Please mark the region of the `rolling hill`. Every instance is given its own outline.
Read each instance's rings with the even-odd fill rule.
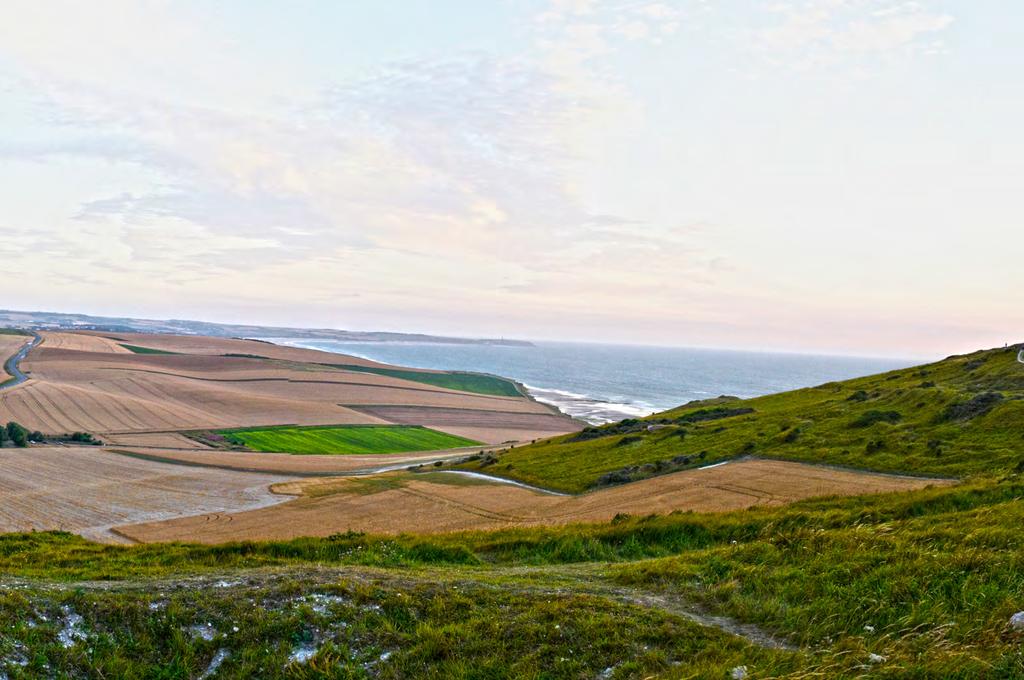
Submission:
[[[807,499],[783,506],[714,513],[688,512],[617,517],[605,522],[423,535],[370,535],[351,530],[324,537],[202,546],[184,543],[102,546],[62,532],[0,535],[0,569],[8,586],[0,596],[0,669],[10,677],[419,678],[1024,678],[1024,614],[1024,519],[1024,365],[1017,362],[1018,347],[954,357],[926,366],[749,400],[719,399],[688,405],[646,418],[568,434],[461,464],[561,489],[640,488],[644,479],[742,457],[802,461],[900,474],[956,477],[956,482],[896,493]]]
[[[723,398],[695,402],[645,418],[619,422],[503,451],[460,465],[536,485],[575,493],[747,456],[819,463],[904,474],[958,477],[1011,470],[1024,461],[1024,364],[1017,362],[1018,346],[952,357],[929,365],[746,400]]]

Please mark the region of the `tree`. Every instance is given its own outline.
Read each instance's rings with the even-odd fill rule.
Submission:
[[[7,435],[16,446],[21,447],[27,447],[28,443],[28,430],[19,424],[13,421],[7,423],[6,430]]]

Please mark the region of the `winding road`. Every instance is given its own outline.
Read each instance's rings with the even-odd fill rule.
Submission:
[[[1017,358],[1018,362],[1024,364],[1024,349],[1021,349],[1018,354]]]
[[[4,363],[4,370],[12,377],[0,385],[0,389],[7,389],[23,383],[28,380],[28,376],[20,370],[19,365],[31,349],[35,348],[41,342],[42,338],[38,333],[33,333],[34,338],[31,343],[27,343],[13,355]]]

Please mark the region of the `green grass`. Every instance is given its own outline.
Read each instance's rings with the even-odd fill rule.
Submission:
[[[218,433],[238,442],[251,449],[268,452],[285,452],[297,454],[372,454],[439,450],[478,445],[476,441],[418,426],[389,425],[385,426],[367,425],[341,425],[335,426],[245,428],[218,431]]]
[[[0,574],[30,578],[106,580],[268,567],[292,567],[313,564],[398,568],[444,566],[470,570],[530,566],[536,567],[585,563],[628,563],[721,549],[736,550],[758,543],[805,545],[816,536],[831,536],[829,540],[846,546],[845,538],[872,535],[881,556],[890,551],[894,560],[905,546],[886,540],[899,536],[901,527],[955,526],[956,517],[973,517],[967,537],[996,532],[1002,537],[993,547],[1011,552],[1024,550],[1024,537],[1014,530],[1024,508],[1024,476],[1013,475],[1005,479],[986,478],[956,486],[931,488],[913,492],[808,500],[781,507],[708,514],[677,512],[662,516],[621,516],[610,522],[415,536],[377,536],[348,532],[324,538],[303,538],[286,541],[240,542],[209,546],[179,543],[127,546],[93,543],[74,535],[60,532],[0,534]],[[939,546],[947,556],[961,549],[967,555],[978,547],[967,539],[959,547],[948,533]],[[379,481],[393,488],[399,484],[386,477],[357,480],[373,485],[366,493],[381,491]],[[918,530],[919,547],[927,548],[931,537]]]
[[[159,355],[178,355],[181,353],[164,350],[133,345],[123,343],[119,343],[121,347],[127,349],[136,354]]]
[[[11,677],[201,678],[216,657],[222,657],[216,678],[594,678],[610,667],[617,678],[646,677],[665,672],[682,662],[703,677],[726,677],[730,669],[744,662],[778,674],[798,669],[802,655],[761,649],[729,635],[662,612],[583,593],[552,594],[521,589],[496,590],[442,577],[369,578],[366,574],[348,572],[331,577],[290,574],[228,582],[200,581],[185,589],[162,592],[156,590],[85,588],[70,591],[36,588],[0,593],[0,653],[10,659]],[[302,648],[316,654],[300,664],[291,655]],[[71,629],[76,636],[67,647],[59,639]]]
[[[523,396],[514,382],[500,377],[474,373],[460,372],[449,372],[435,373],[411,370],[374,367],[344,364],[328,364],[333,367],[347,370],[387,376],[449,389],[487,395],[517,397]]]
[[[30,580],[0,597],[1,645],[17,643],[71,675],[101,666],[109,677],[125,677],[176,659],[192,676],[221,647],[232,651],[229,677],[243,677],[261,664],[267,677],[361,677],[336,673],[345,658],[370,659],[391,652],[380,666],[383,677],[594,677],[610,666],[614,677],[728,677],[731,668],[745,664],[755,677],[1008,678],[1024,674],[1021,637],[1005,625],[1024,599],[1024,477],[979,478],[963,486],[854,498],[819,499],[782,507],[716,514],[675,513],[658,517],[622,517],[610,523],[427,536],[376,537],[350,533],[322,539],[201,546],[182,544],[123,546],[94,544],[67,534],[42,533],[0,536],[0,573]],[[674,614],[673,601],[683,609],[755,625],[801,648],[799,652],[766,650]],[[66,651],[53,645],[66,605],[82,616],[96,636]],[[311,666],[288,667],[287,652],[304,641],[312,642],[321,656]],[[50,587],[51,580],[72,582],[132,579],[117,587]],[[211,645],[188,634],[190,626],[208,622],[221,634]],[[326,611],[312,609],[311,592],[338,596]],[[169,578],[188,574],[185,588],[171,588]],[[870,653],[886,657],[877,667],[867,663]]]
[[[519,450],[539,480],[584,487],[600,472],[637,460],[659,460],[685,446],[708,451],[708,461],[749,449],[792,460],[820,460],[915,473],[962,475],[963,483],[902,493],[812,499],[785,506],[712,514],[685,512],[640,517],[618,516],[612,522],[415,536],[380,536],[346,533],[324,538],[217,545],[99,545],[62,532],[0,535],[0,659],[0,670],[10,677],[199,677],[221,649],[228,653],[215,678],[324,678],[730,678],[737,666],[746,666],[749,678],[1024,678],[1024,633],[1011,630],[1008,618],[1024,606],[1024,429],[1020,414],[1024,367],[994,350],[919,368],[742,402],[688,405],[643,422],[667,427],[605,436],[612,427],[572,444],[567,438]],[[797,649],[768,649],[719,629],[722,625],[754,638],[751,626],[784,640]],[[707,421],[708,409],[741,406],[755,411]],[[72,614],[81,616],[80,639],[59,642]],[[289,654],[304,645],[316,653],[306,664],[290,663]],[[402,477],[365,479],[368,494]],[[195,625],[215,632],[211,641],[194,634]],[[641,438],[626,446],[614,446],[627,435]],[[976,398],[991,392],[1003,394],[1002,400]],[[884,445],[868,454],[872,440]]]
[[[7,327],[0,327],[0,335],[30,336],[32,335],[32,333],[23,329]]]
[[[679,456],[691,456],[694,466],[747,455],[839,465],[873,470],[955,477],[1011,469],[1024,459],[1024,367],[1016,361],[1017,348],[1006,348],[952,358],[929,365],[752,399],[711,404],[699,403],[681,407],[638,421],[639,431],[576,441],[577,435],[568,435],[498,453],[499,464],[489,468],[509,477],[540,486],[579,493],[594,487],[602,475],[633,465],[655,464]],[[964,420],[948,418],[949,408],[991,391],[1004,396],[989,412]],[[753,413],[697,422],[685,422],[696,414],[722,408],[753,408]],[[614,424],[589,435],[616,431]],[[479,469],[479,463],[469,463],[465,469]],[[647,425],[661,428],[648,432]]]

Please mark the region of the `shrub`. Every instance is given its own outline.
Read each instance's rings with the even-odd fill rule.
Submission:
[[[716,420],[726,418],[753,413],[755,409],[748,407],[727,408],[721,407],[713,408],[703,409],[675,418],[676,422],[682,424],[693,423]]]
[[[16,446],[25,447],[28,445],[28,430],[16,422],[10,421],[6,427],[6,432],[7,436]]]
[[[1004,399],[1003,394],[996,392],[987,392],[978,395],[966,401],[951,404],[945,411],[943,418],[948,421],[966,421],[986,414]]]
[[[868,441],[864,451],[868,454],[873,454],[882,450],[885,449],[886,445],[884,441],[879,439]]]
[[[857,427],[867,427],[879,422],[884,422],[894,424],[898,422],[902,419],[902,415],[896,411],[891,411],[869,410],[857,418],[852,422],[852,426]]]
[[[972,371],[980,367],[986,363],[988,357],[982,357],[980,358],[974,359],[965,363],[963,368],[967,371]]]

